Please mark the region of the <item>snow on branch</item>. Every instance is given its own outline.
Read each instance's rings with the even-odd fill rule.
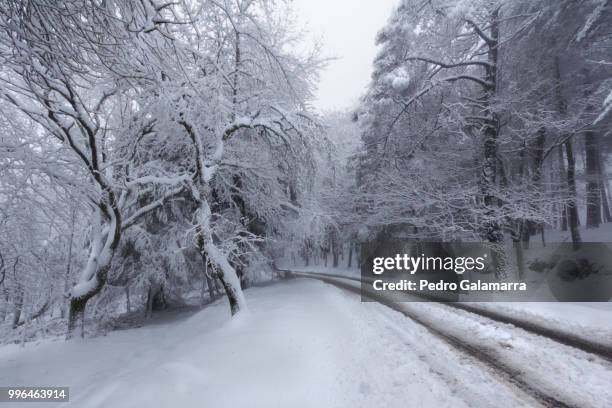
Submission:
[[[180,194],[184,191],[184,186],[180,186],[171,190],[170,190],[163,194],[163,196],[146,205],[141,207],[132,214],[126,219],[122,222],[122,230],[125,230],[135,225],[143,216],[152,211],[161,207],[170,199]]]
[[[612,112],[612,89],[607,96],[603,103],[603,109],[601,113],[599,115],[594,122],[594,124],[597,124],[602,121],[607,116]]]
[[[171,177],[166,177],[158,176],[148,175],[132,180],[125,183],[126,187],[130,188],[138,185],[147,184],[162,184],[174,186],[188,181],[192,178],[190,175],[179,175]]]
[[[467,66],[482,66],[487,68],[491,68],[491,64],[487,62],[483,61],[464,61],[456,63],[446,63],[429,58],[423,57],[411,56],[404,59],[407,61],[420,61],[430,63],[439,66],[443,68],[453,68]]]
[[[487,81],[477,77],[471,75],[463,74],[451,77],[444,78],[439,81],[442,82],[454,82],[460,80],[467,80],[476,83],[480,85],[484,88],[487,89],[492,88],[493,84]]]

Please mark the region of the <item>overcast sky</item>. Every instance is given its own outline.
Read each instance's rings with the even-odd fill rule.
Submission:
[[[363,92],[369,81],[372,68],[372,62],[376,52],[374,42],[376,33],[384,26],[397,0],[295,0],[297,10],[302,21],[312,33],[323,41],[324,45],[325,55],[337,57],[322,74],[314,106],[320,110],[328,110],[346,108],[351,106]]]

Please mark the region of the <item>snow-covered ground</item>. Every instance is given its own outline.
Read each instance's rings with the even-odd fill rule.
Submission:
[[[570,303],[538,302],[517,302],[513,303],[483,303],[471,304],[475,307],[492,310],[499,314],[530,321],[544,327],[566,332],[604,344],[612,345],[612,302]]]
[[[189,317],[135,329],[111,332],[107,336],[74,341],[49,340],[21,347],[14,345],[0,347],[0,385],[21,385],[70,386],[71,401],[63,406],[84,408],[105,407],[190,407],[194,406],[227,407],[451,407],[488,406],[504,407],[533,406],[534,402],[478,364],[470,361],[402,315],[378,304],[360,302],[359,297],[320,282],[308,280],[295,280],[248,290],[249,314],[229,320],[227,304],[222,300]],[[31,404],[19,403],[16,407],[25,407]]]
[[[302,264],[297,266],[294,266],[289,263],[285,262],[276,265],[282,270],[292,270],[304,272],[323,273],[344,276],[350,278],[361,279],[361,273],[358,267],[354,266],[350,268],[341,266],[335,268],[330,266],[324,266],[316,264],[311,264],[307,266]]]

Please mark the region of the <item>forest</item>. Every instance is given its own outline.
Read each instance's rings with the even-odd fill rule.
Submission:
[[[48,336],[80,337],[132,325],[158,311],[200,305],[226,296],[231,316],[248,311],[244,289],[273,279],[281,259],[294,266],[350,267],[358,265],[360,244],[379,237],[487,242],[496,258],[496,276],[521,276],[525,268],[523,253],[534,239],[545,242],[552,231],[566,231],[577,250],[585,240],[583,231],[603,229],[611,221],[609,180],[612,173],[612,2],[601,0],[401,0],[376,37],[377,51],[371,81],[361,98],[345,110],[321,112],[311,105],[319,76],[331,59],[299,29],[291,1],[277,0],[0,0],[0,343],[25,342]],[[516,260],[506,259],[501,248],[514,247]]]

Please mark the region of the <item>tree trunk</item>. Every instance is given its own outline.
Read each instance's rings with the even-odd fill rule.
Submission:
[[[80,324],[80,337],[84,337],[84,316],[87,302],[91,297],[83,297],[81,298],[74,298],[70,299],[69,311],[68,320],[67,339],[73,338],[78,325]]]
[[[78,320],[81,322],[81,337],[84,337],[84,314],[87,302],[93,297],[99,293],[106,283],[108,272],[116,249],[120,241],[121,235],[121,214],[116,205],[115,195],[107,191],[109,202],[101,201],[92,215],[91,230],[91,240],[89,257],[77,284],[71,290],[67,332],[66,339],[71,339],[74,335]]]
[[[571,235],[574,249],[578,249],[581,244],[581,240],[578,229],[579,219],[576,204],[575,160],[573,154],[573,149],[571,135],[567,135],[567,141],[564,143],[568,165],[567,169],[566,178],[569,195],[569,201],[565,209],[568,225]],[[557,103],[557,108],[561,116],[564,117],[567,115],[567,106],[562,93],[562,83],[561,66],[559,56],[555,57],[555,67]]]
[[[214,286],[215,296],[220,296],[221,291],[220,282],[218,278],[215,273],[212,278],[213,286]]]
[[[339,246],[337,241],[335,237],[332,241],[332,245],[331,247],[332,251],[333,265],[334,268],[337,268],[339,264]]]
[[[227,257],[216,245],[213,240],[213,234],[211,224],[212,211],[209,203],[211,195],[211,188],[209,183],[214,174],[216,166],[211,166],[210,160],[205,158],[205,152],[200,138],[189,123],[183,121],[182,124],[193,143],[196,163],[196,175],[193,181],[192,192],[194,198],[198,204],[198,208],[196,212],[197,226],[196,243],[199,250],[215,268],[217,275],[223,286],[229,301],[231,314],[235,315],[240,311],[247,308],[246,301],[240,285],[240,281],[235,270],[228,261]],[[212,156],[214,164],[218,164],[223,155],[224,140],[232,133],[217,135],[217,146]],[[235,48],[239,51],[239,45]],[[237,84],[234,89],[237,90]]]
[[[610,211],[608,196],[608,191],[606,188],[607,181],[602,177],[600,180],[600,187],[602,207],[603,222],[612,222],[612,215]]]
[[[206,299],[205,298],[207,289],[209,288],[207,283],[207,279],[203,279],[202,281],[202,285],[200,295],[200,305],[204,305],[206,303]],[[211,296],[210,301],[212,301],[212,297]]]
[[[26,310],[24,314],[25,315],[23,324],[22,331],[21,347],[25,347],[25,345],[27,338],[27,331],[29,323],[29,314],[27,310]]]
[[[210,235],[207,241],[205,241],[204,248],[209,259],[216,264],[217,277],[221,283],[229,300],[230,306],[230,311],[232,316],[236,314],[242,309],[246,309],[246,301],[244,298],[238,277],[235,271],[229,263],[226,257],[214,244]]]
[[[347,267],[350,268],[352,267],[353,247],[353,243],[351,242],[349,242],[348,247],[348,258]]]
[[[546,141],[546,129],[542,126],[537,132],[537,134],[533,149],[532,176],[532,180],[536,188],[540,189],[542,184],[542,170],[544,162],[544,149]]]
[[[521,219],[517,219],[513,224],[513,228],[511,230],[511,237],[513,246],[515,250],[516,257],[517,275],[517,279],[520,280],[523,278],[524,272],[524,236],[530,234],[525,232],[529,228],[529,223],[525,220]],[[520,173],[522,174],[522,170]]]
[[[604,160],[602,156],[600,143],[599,143],[597,147],[598,154],[597,161],[599,177],[599,189],[601,196],[602,212],[602,216],[603,222],[612,222],[612,216],[610,210],[608,195],[608,190],[607,186],[608,184],[607,173],[605,167]],[[602,142],[599,137],[598,142]]]
[[[569,222],[569,227],[572,239],[574,249],[579,249],[581,246],[581,237],[578,229],[579,219],[576,202],[576,193],[575,170],[575,161],[573,153],[573,148],[571,140],[570,138],[565,142],[565,146],[567,158],[567,183],[570,197],[567,207]]]
[[[76,215],[76,211],[73,210],[71,220],[71,230],[69,238],[67,259],[66,260],[66,267],[64,279],[64,294],[68,293],[70,281],[71,266],[72,260],[72,254],[74,235],[75,221]],[[62,320],[65,316],[67,307],[65,299],[62,299],[61,316]]]
[[[598,228],[602,221],[601,202],[601,193],[600,189],[601,183],[599,165],[599,155],[598,146],[595,133],[592,131],[585,132],[585,141],[586,179],[586,228]]]
[[[6,287],[6,285],[2,285],[2,291],[4,298],[4,307],[2,310],[2,314],[0,320],[0,322],[3,322],[6,318],[7,312],[8,314],[9,302],[9,297],[8,290]]]
[[[546,131],[545,127],[540,127],[537,132],[537,136],[533,148],[532,176],[531,179],[533,185],[537,193],[544,194],[542,180],[542,172],[544,164],[544,149],[546,142]],[[528,221],[522,225],[523,247],[522,249],[529,249],[529,242],[531,235],[535,235],[539,230],[543,230],[544,227],[542,223],[537,223],[532,221]],[[523,273],[524,271],[524,264],[523,266]]]
[[[5,302],[3,306],[0,310],[0,323],[4,322],[5,318],[6,320],[7,310],[7,306]]]
[[[503,245],[504,239],[501,226],[497,216],[497,209],[500,204],[495,192],[497,175],[497,159],[498,116],[491,107],[492,101],[496,94],[497,86],[498,47],[499,31],[499,8],[495,8],[491,14],[490,40],[488,44],[488,61],[489,65],[486,69],[486,79],[487,85],[484,98],[485,108],[485,115],[488,119],[483,122],[484,134],[484,161],[481,179],[481,188],[484,200],[485,210],[485,219],[483,223],[483,236],[487,241],[492,252],[495,269],[495,274],[498,279],[505,277],[506,260]]]
[[[155,297],[159,289],[159,286],[155,283],[151,283],[148,288],[147,293],[147,299],[145,307],[145,318],[148,319],[152,317],[154,303]]]
[[[14,329],[18,327],[22,312],[23,307],[24,295],[23,291],[19,288],[17,291],[17,296],[14,303],[14,308],[12,327]]]
[[[81,329],[80,336],[84,338],[84,314],[87,302],[101,291],[106,281],[106,277],[111,264],[108,264],[101,267],[95,274],[93,278],[95,281],[93,287],[78,296],[71,296],[70,301],[68,320],[68,325],[66,339],[70,339],[74,337],[78,322],[81,324]]]
[[[238,100],[239,80],[241,61],[241,38],[239,30],[235,30],[234,35],[235,33],[234,68],[233,82],[232,91],[232,121],[235,120],[236,116]]]
[[[559,145],[558,151],[559,173],[559,177],[560,175],[559,181],[567,186],[566,177],[566,171],[564,162],[563,147]],[[560,224],[561,231],[568,231],[568,217],[567,206],[563,202],[560,206],[560,216],[561,226]]]
[[[130,291],[128,285],[125,286],[126,302],[126,309],[127,313],[130,313],[131,311]]]
[[[241,309],[240,301],[238,300],[238,296],[239,296],[235,287],[227,282],[223,274],[219,274],[218,278],[222,285],[226,293],[230,305],[230,309],[231,315],[237,314]]]
[[[208,269],[208,262],[205,255],[200,252],[201,257],[204,271],[204,275],[209,294],[210,301],[212,301],[216,296],[215,292],[214,283],[210,273]],[[203,284],[204,286],[204,281]]]
[[[528,250],[530,245],[530,241],[531,233],[529,226],[530,225],[524,225],[522,229],[521,230],[521,242],[523,249]],[[530,224],[528,223],[526,222],[526,224]]]
[[[522,281],[524,277],[525,269],[525,265],[523,247],[520,241],[516,240],[513,243],[516,253],[516,257],[518,277],[518,280]]]

